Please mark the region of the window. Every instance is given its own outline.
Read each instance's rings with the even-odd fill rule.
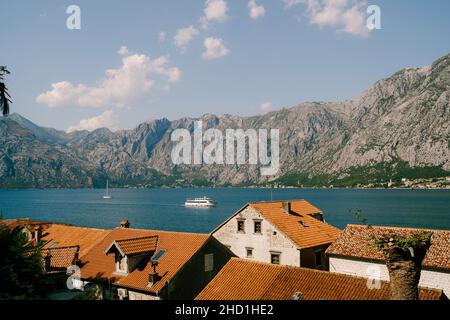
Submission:
[[[278,253],[271,253],[271,263],[274,264],[280,264],[280,255],[282,254]]]
[[[214,254],[205,254],[204,258],[205,268],[205,272],[213,271],[214,267]]]
[[[120,260],[119,266],[119,270],[122,271],[126,272],[127,270],[127,261],[126,257],[122,257]]]
[[[260,221],[256,221],[255,219],[254,224],[254,233],[259,234],[263,233],[262,232],[262,230],[261,226],[262,222]]]
[[[237,231],[243,233],[245,233],[245,227],[244,220],[238,220],[237,223]]]
[[[128,273],[128,268],[127,257],[125,256],[121,256],[121,255],[117,253],[116,256],[115,261],[116,259],[116,272],[121,274]]]
[[[151,258],[151,262],[153,265],[158,264],[159,261],[163,256],[166,252],[166,250],[164,249],[160,249],[162,250],[159,250],[157,254],[153,257]]]
[[[246,254],[247,258],[253,258],[253,248],[246,248]]]
[[[316,267],[321,266],[322,266],[322,250],[318,251],[316,251],[315,254],[315,263]]]

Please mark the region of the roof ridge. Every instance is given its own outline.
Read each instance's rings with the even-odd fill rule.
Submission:
[[[443,232],[450,232],[450,230],[442,229],[423,228],[413,227],[385,226],[375,225],[371,225],[370,227],[375,228],[397,229],[416,230],[436,231]],[[347,224],[346,228],[347,227],[369,227],[368,225],[360,224]]]
[[[80,249],[80,246],[78,245],[73,245],[71,246],[56,247],[50,248],[42,248],[42,250],[54,250],[65,249],[76,248]]]
[[[130,238],[122,239],[118,240],[114,240],[112,241],[119,242],[124,241],[139,240],[153,238],[159,238],[159,236],[157,235],[154,235],[150,236],[146,236]]]
[[[68,224],[61,223],[57,223],[49,222],[49,223],[53,224],[50,228],[54,226],[58,226],[75,228],[80,229],[94,230],[101,231],[111,231],[111,229],[97,228],[90,227],[86,226],[79,226]]]
[[[268,203],[275,203],[292,202],[297,202],[304,201],[310,203],[312,205],[310,202],[304,199],[291,199],[289,200],[280,200],[256,201],[249,202],[249,204],[254,204],[263,203],[261,204]]]
[[[208,236],[211,234],[207,233],[198,233],[181,231],[177,231],[159,230],[148,229],[132,228],[126,228],[126,229],[119,227],[117,227],[111,230],[112,231],[120,230],[139,231],[158,232],[163,233],[180,234],[197,235]]]

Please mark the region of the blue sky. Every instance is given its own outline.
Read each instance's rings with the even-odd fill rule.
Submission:
[[[151,1],[77,0],[67,1],[45,0],[31,2],[22,0],[9,1],[1,0],[0,63],[7,66],[13,73],[6,79],[14,100],[12,109],[40,125],[66,130],[91,129],[104,125],[113,129],[130,128],[146,120],[165,117],[172,119],[188,116],[200,116],[205,113],[251,115],[296,105],[305,101],[331,101],[357,98],[370,84],[405,67],[421,67],[450,52],[450,18],[450,2],[445,0],[418,1],[404,0],[310,0],[309,5],[303,0],[204,0],[191,1],[171,0]],[[381,9],[382,30],[368,31],[365,27],[366,7],[377,4]],[[81,30],[70,30],[66,27],[67,7],[73,3],[81,8]]]

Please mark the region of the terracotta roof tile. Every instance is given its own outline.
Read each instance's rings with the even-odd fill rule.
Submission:
[[[148,236],[146,237],[132,238],[130,239],[116,240],[112,243],[110,247],[116,245],[121,253],[125,255],[132,255],[155,252],[158,240],[158,236]]]
[[[152,292],[156,292],[162,289],[167,281],[171,279],[181,268],[203,245],[210,236],[206,234],[199,234],[161,231],[130,229],[118,228],[113,230],[99,243],[81,259],[81,278],[88,279],[107,280],[114,284],[129,288]],[[126,276],[114,274],[115,268],[114,255],[105,255],[105,251],[112,242],[133,238],[151,237],[156,235],[158,239],[155,255],[160,249],[165,249],[166,253],[162,256],[155,269],[162,278],[151,287],[148,287],[149,273],[153,271],[153,267],[149,262],[150,258],[143,261],[145,262]]]
[[[80,246],[79,256],[81,257],[86,254],[89,250],[102,240],[112,231],[108,230],[71,226],[56,224],[52,225],[43,232],[42,239],[45,243],[44,248],[54,247],[53,248],[72,246]]]
[[[69,247],[64,247],[48,249],[42,249],[42,255],[44,258],[50,258],[50,263],[49,267],[52,269],[65,269],[70,266],[74,264],[78,256],[79,250],[79,246],[73,246]],[[51,269],[46,271],[52,271]]]
[[[297,245],[301,248],[313,247],[331,243],[337,239],[340,233],[339,229],[331,225],[316,219],[310,216],[312,214],[321,214],[320,210],[304,200],[291,200],[291,209],[294,214],[288,214],[283,208],[283,202],[258,202],[250,203],[250,205],[263,215],[266,219],[272,222],[276,226]]]
[[[381,282],[381,289],[367,289],[367,279],[310,269],[261,263],[242,259],[232,258],[196,298],[196,300],[291,300],[295,292],[300,292],[300,300],[318,300],[322,299],[333,300],[389,300],[389,286],[388,282]],[[441,298],[442,290],[420,289],[420,300],[436,300]]]
[[[16,218],[14,219],[0,219],[0,223],[1,223],[5,224],[8,228],[8,229],[12,230],[18,227],[26,228],[31,232],[32,232],[37,228],[42,226],[42,230],[45,230],[51,226],[56,224],[65,225],[67,224],[60,223],[56,223],[41,221],[36,221],[29,218]]]
[[[384,260],[383,253],[373,245],[369,237],[371,231],[366,225],[348,225],[337,240],[327,249],[326,253],[332,255],[337,255],[377,260]],[[432,232],[431,245],[423,262],[423,266],[447,269],[450,269],[450,231],[442,230],[419,229],[413,228],[383,227],[374,226],[374,230],[378,233],[393,232],[398,233],[406,237],[419,231],[426,230]]]

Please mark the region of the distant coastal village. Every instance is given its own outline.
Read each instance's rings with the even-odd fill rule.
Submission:
[[[0,220],[0,231],[22,236],[30,251],[39,249],[40,278],[39,288],[45,299],[62,300],[272,300],[447,300],[450,295],[450,231],[362,225],[348,225],[343,231],[327,223],[323,211],[304,199],[286,201],[252,202],[246,204],[208,234],[137,229],[132,229],[132,221],[121,220],[114,229],[99,229],[25,218]],[[397,255],[395,267],[390,264],[393,248],[402,252],[401,260]],[[405,278],[405,274],[418,274],[416,283]],[[15,290],[11,289],[11,299]]]
[[[372,182],[366,184],[358,183],[353,186],[339,187],[332,185],[314,186],[296,185],[298,186],[287,185],[280,183],[274,183],[259,185],[250,185],[245,187],[252,188],[347,188],[370,189],[441,189],[450,190],[450,176],[446,177],[426,178],[418,178],[414,179],[404,178],[395,182],[391,180],[387,182],[380,182],[376,183]],[[210,184],[192,184],[183,179],[177,179],[174,183],[166,185],[157,186],[163,188],[185,188],[206,187]],[[125,188],[152,188],[154,185],[142,183],[144,184],[135,184],[131,185],[127,184],[120,187]]]

